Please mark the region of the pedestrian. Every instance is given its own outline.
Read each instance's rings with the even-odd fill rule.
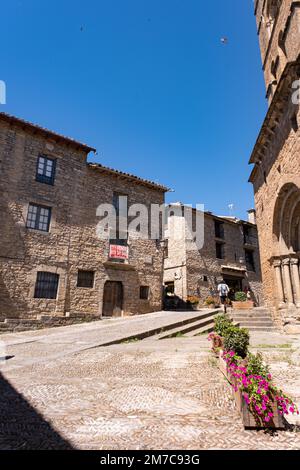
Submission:
[[[218,291],[221,303],[224,307],[224,313],[226,313],[227,309],[226,307],[228,295],[230,290],[228,286],[223,279],[218,285]]]
[[[251,290],[252,289],[248,288],[246,293],[247,297],[247,300],[250,301],[252,300],[252,295]]]

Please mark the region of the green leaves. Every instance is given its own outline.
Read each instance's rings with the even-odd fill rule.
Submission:
[[[233,351],[239,356],[243,358],[247,357],[249,342],[249,333],[248,329],[232,326],[225,330],[224,341],[224,349],[227,351]]]

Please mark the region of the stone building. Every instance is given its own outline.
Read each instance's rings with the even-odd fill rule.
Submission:
[[[113,204],[116,208],[121,195],[129,205],[142,202],[148,208],[152,204],[163,204],[166,188],[155,183],[96,164],[88,163],[87,158],[94,148],[9,115],[0,112],[0,320],[7,318],[37,318],[41,315],[66,316],[77,314],[95,316],[129,315],[160,310],[162,305],[163,257],[163,246],[162,241],[128,236],[127,240],[119,236],[113,239],[108,235],[105,240],[96,235],[96,228],[99,221],[96,211],[100,204]]]
[[[272,310],[277,326],[285,326],[287,331],[294,331],[298,328],[290,324],[298,323],[300,316],[300,291],[299,268],[300,240],[300,136],[299,132],[300,114],[299,110],[300,68],[300,1],[256,0],[255,9],[269,108],[249,162],[254,165],[250,178],[254,187],[258,230],[260,243],[262,274],[265,303]]]
[[[176,298],[184,302],[191,296],[199,297],[202,305],[208,297],[217,295],[217,285],[222,279],[228,284],[233,293],[239,291],[244,291],[249,288],[256,305],[262,305],[263,301],[261,281],[260,263],[257,230],[255,223],[255,211],[249,211],[249,221],[243,221],[233,217],[218,217],[209,212],[202,213],[203,217],[201,223],[203,227],[201,237],[203,241],[199,247],[195,244],[188,228],[188,218],[179,213],[177,209],[172,214],[172,207],[179,206],[176,204],[170,208],[166,233],[166,245],[164,271],[164,284],[168,294],[174,294]],[[197,214],[193,208],[193,215]]]

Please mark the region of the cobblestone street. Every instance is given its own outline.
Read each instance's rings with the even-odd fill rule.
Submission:
[[[67,348],[62,352],[61,332],[77,332],[78,343],[86,341],[92,326],[70,327],[50,331],[46,342],[47,332],[34,332],[2,336],[8,346],[6,352],[8,359],[1,369],[2,374],[0,406],[1,412],[0,449],[31,448],[124,449],[300,449],[300,434],[298,426],[290,425],[286,431],[273,434],[244,430],[241,420],[234,407],[230,387],[218,369],[215,360],[209,352],[206,335],[193,338],[184,337],[158,341],[151,339],[112,346],[75,351]],[[293,352],[299,345],[299,338],[282,336],[277,333],[257,333],[251,347],[262,350],[265,360],[271,364],[277,383],[300,404],[300,367],[293,365]],[[33,338],[43,334],[43,357],[38,357],[41,352]],[[53,355],[57,347],[60,355]]]

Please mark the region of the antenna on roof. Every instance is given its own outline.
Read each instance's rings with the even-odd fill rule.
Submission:
[[[233,203],[232,204],[231,202],[228,206],[229,212],[229,214],[232,218],[233,216],[234,209],[235,207]]]

